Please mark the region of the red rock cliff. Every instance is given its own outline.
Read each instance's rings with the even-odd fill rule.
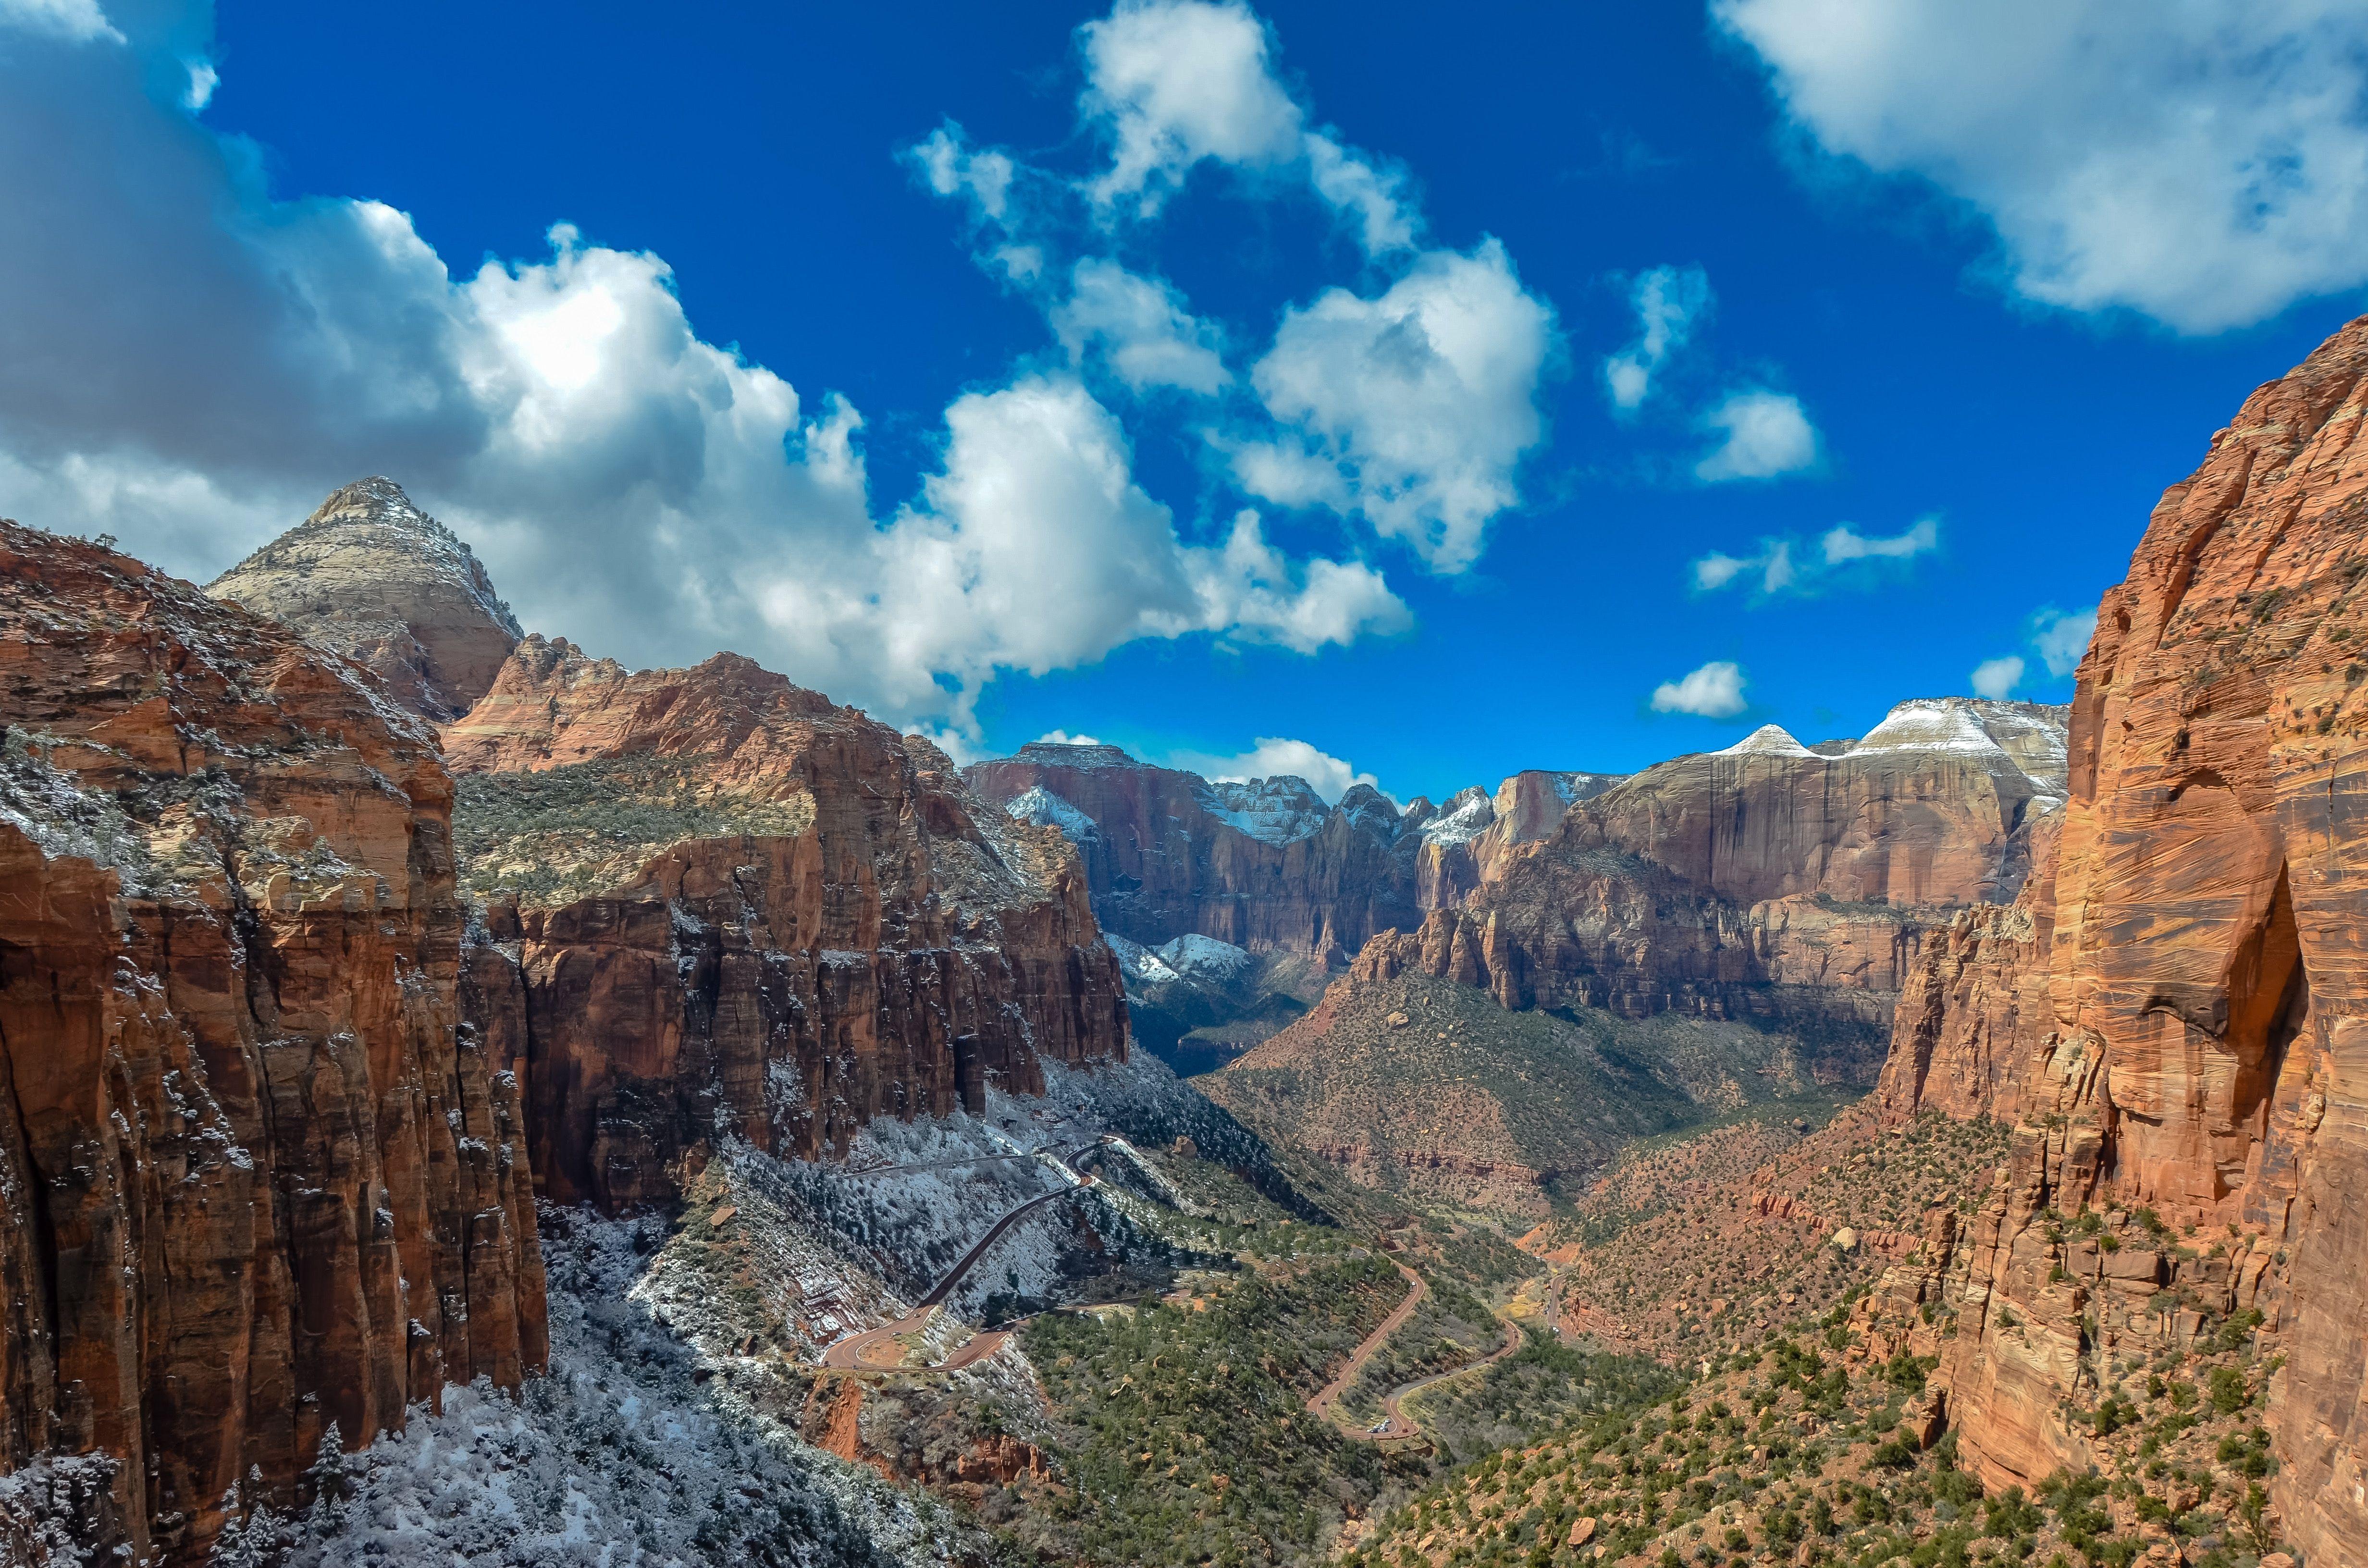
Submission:
[[[1357,787],[1331,808],[1296,778],[1214,784],[1192,773],[1143,765],[1114,746],[1036,744],[1009,758],[973,765],[963,776],[981,797],[1028,820],[1062,827],[1076,844],[1102,924],[1120,935],[1152,947],[1189,933],[1207,935],[1251,950],[1311,953],[1338,963],[1379,930],[1417,923],[1416,863],[1420,816],[1406,819],[1372,788]]]
[[[2081,1438],[2058,1412],[2112,1358],[2180,1341],[2191,1314],[2160,1312],[2164,1291],[2185,1291],[2214,1310],[2260,1309],[2285,1366],[2271,1388],[2268,1419],[2283,1465],[2273,1488],[2287,1534],[2318,1568],[2368,1562],[2368,319],[2340,331],[2290,375],[2254,392],[2193,476],[2166,492],[2080,666],[2070,746],[2070,787],[2054,884],[2026,902],[2029,931],[1967,927],[1931,946],[1899,1017],[1890,1088],[1962,1112],[1987,1108],[2021,1119],[2009,1177],[1965,1242],[1966,1294],[1945,1375],[1964,1450],[1993,1480],[2026,1479],[2081,1455]],[[2049,1217],[2110,1202],[2152,1209],[2169,1228],[2166,1241],[2104,1253],[2065,1234]]]
[[[1508,1007],[1587,1003],[1634,1015],[1671,1009],[1732,1016],[1813,1011],[1884,1023],[1926,930],[1978,900],[2011,895],[2027,875],[2032,832],[2061,797],[2060,710],[1945,699],[1903,704],[1869,735],[1831,755],[1812,751],[1772,725],[1723,753],[1679,758],[1574,800],[1552,832],[1532,838],[1480,836],[1469,890],[1432,909],[1419,929],[1383,934],[1359,956],[1357,971],[1381,977],[1411,970],[1487,987]]]
[[[979,804],[938,750],[727,653],[691,669],[633,672],[533,636],[521,644],[485,698],[444,736],[462,792],[461,828],[472,887],[490,896],[491,949],[472,970],[472,1005],[496,1053],[520,1074],[538,1182],[551,1198],[617,1208],[674,1197],[683,1165],[720,1132],[787,1155],[834,1152],[871,1117],[936,1115],[980,1103],[985,1086],[1041,1093],[1043,1062],[1123,1058],[1128,1027],[1116,961],[1099,937],[1076,856],[1061,835]]]
[[[110,1455],[129,1557],[195,1562],[224,1523],[226,1495],[290,1504],[330,1425],[356,1447],[456,1379],[513,1384],[545,1359],[541,1269],[513,1083],[458,1015],[463,927],[447,823],[451,787],[427,732],[349,665],[278,628],[106,550],[0,523],[0,1266],[6,1285],[0,1346],[0,1463],[13,1468],[47,1450]]]

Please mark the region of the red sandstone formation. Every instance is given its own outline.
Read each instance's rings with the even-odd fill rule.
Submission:
[[[299,1481],[332,1426],[349,1447],[404,1423],[406,1405],[479,1375],[509,1386],[545,1360],[542,1274],[513,1082],[459,1015],[462,932],[448,822],[452,790],[427,733],[352,666],[268,622],[104,549],[0,524],[0,1254],[7,1315],[0,1335],[0,1464],[13,1468],[48,1451],[109,1455],[124,1546],[134,1560],[198,1561],[233,1508],[298,1501]]]
[[[1984,914],[1928,946],[1899,1017],[1886,1095],[1895,1110],[1922,1103],[2021,1119],[2009,1178],[1959,1246],[1964,1297],[1944,1374],[1964,1453],[1993,1481],[2030,1480],[2084,1452],[2058,1402],[2096,1396],[2097,1372],[2111,1358],[2180,1342],[2196,1314],[2160,1310],[2174,1290],[2216,1310],[2262,1309],[2285,1365],[2271,1387],[2269,1419],[2283,1463],[2273,1492],[2289,1537],[2317,1568],[2368,1564],[2368,449],[2357,438],[2368,408],[2368,318],[2345,327],[2288,376],[2254,392],[2193,476],[2166,492],[2081,665],[2072,727],[2070,785],[2052,893],[2042,881],[2015,910]],[[2112,1204],[2127,1241],[2109,1253],[2050,1219]],[[2166,1225],[2159,1240],[2128,1225],[2142,1206]]]
[[[548,1197],[617,1209],[673,1197],[683,1163],[720,1131],[788,1155],[836,1152],[869,1119],[976,1109],[989,1083],[1016,1093],[1042,1093],[1043,1058],[1072,1063],[1124,1057],[1128,1032],[1118,967],[1096,926],[1076,857],[1062,835],[980,805],[939,751],[728,653],[691,669],[632,672],[535,636],[523,642],[481,703],[444,736],[462,789],[461,832],[471,885],[489,894],[492,938],[469,972],[472,1014],[521,1083],[537,1182]]]
[[[1027,820],[1062,827],[1077,845],[1097,912],[1107,928],[1147,947],[1195,931],[1251,950],[1312,953],[1337,964],[1377,931],[1417,922],[1415,860],[1425,808],[1402,815],[1371,787],[1354,787],[1331,809],[1296,778],[1214,784],[1194,774],[1141,764],[1115,746],[1037,744],[1007,759],[973,765],[963,776],[982,798]]]
[[[465,544],[416,506],[393,481],[374,476],[334,492],[310,519],[253,554],[211,585],[207,592],[298,629],[310,639],[364,665],[382,676],[398,702],[436,722],[456,719],[484,694],[521,635],[518,623]]]
[[[1508,1007],[1586,1003],[1635,1015],[1672,1008],[1714,1014],[1824,1012],[1882,1021],[1925,929],[1975,901],[2011,894],[2028,873],[2031,833],[2061,795],[2055,711],[2029,705],[1946,699],[1904,703],[1871,733],[1833,756],[1812,751],[1772,725],[1722,753],[1678,758],[1574,801],[1552,833],[1529,843],[1492,844],[1468,891],[1432,908],[1420,928],[1380,935],[1358,958],[1355,972],[1383,977],[1412,970],[1486,986]],[[1497,820],[1535,822],[1535,811]]]

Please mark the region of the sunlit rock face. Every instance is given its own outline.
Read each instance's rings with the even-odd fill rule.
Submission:
[[[14,1469],[49,1451],[115,1460],[97,1551],[195,1562],[237,1509],[304,1503],[304,1476],[332,1428],[348,1447],[404,1425],[407,1407],[480,1376],[510,1387],[546,1359],[543,1278],[515,1081],[461,1013],[464,926],[449,829],[451,787],[427,729],[369,675],[278,626],[107,550],[0,524],[0,1262],[7,1303],[0,1332],[0,1464]]]
[[[786,1155],[836,1154],[872,1118],[937,1116],[980,1104],[986,1087],[1042,1094],[1043,1062],[1124,1059],[1129,1035],[1118,962],[1099,937],[1076,852],[1063,835],[979,802],[939,750],[728,653],[689,669],[633,672],[537,635],[521,642],[484,699],[443,736],[461,791],[459,830],[468,891],[484,898],[488,944],[472,954],[468,998],[487,1040],[521,1082],[536,1179],[548,1197],[618,1210],[672,1199],[720,1134]]]
[[[379,674],[399,703],[436,723],[456,719],[483,696],[522,634],[518,624],[466,544],[417,507],[393,481],[374,476],[335,491],[309,519],[258,551],[211,584],[207,592],[297,629],[316,642],[356,660]]]
[[[2269,1419],[2283,1466],[2273,1485],[2288,1534],[2317,1565],[2368,1562],[2368,1413],[2362,1377],[2368,1339],[2368,452],[2356,438],[2368,406],[2368,322],[2355,322],[2248,401],[2194,474],[2164,494],[2078,673],[2059,850],[2013,909],[1980,913],[1926,948],[1899,1015],[1884,1094],[1896,1111],[1924,1104],[2021,1121],[2009,1182],[1970,1234],[1969,1294],[1946,1375],[1966,1452],[1995,1479],[2027,1479],[2079,1457],[2079,1437],[2055,1413],[2102,1357],[2181,1332],[2154,1310],[2163,1290],[2190,1290],[2225,1311],[2259,1307],[2286,1363],[2271,1389]],[[2170,1240],[2149,1247],[2067,1255],[2047,1218],[2110,1200],[2154,1210]]]

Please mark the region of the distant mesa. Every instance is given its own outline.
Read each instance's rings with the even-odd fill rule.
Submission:
[[[292,627],[315,644],[356,660],[381,675],[397,702],[438,725],[458,719],[486,693],[523,631],[467,545],[415,505],[394,481],[374,475],[335,491],[307,520],[259,550],[207,586],[207,593]]]

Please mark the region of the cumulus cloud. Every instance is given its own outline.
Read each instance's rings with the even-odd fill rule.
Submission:
[[[124,38],[108,19],[97,0],[0,0],[0,33],[11,30],[49,37],[74,43],[108,40],[120,43]]]
[[[1811,468],[1818,461],[1819,437],[1796,397],[1764,390],[1733,392],[1703,415],[1702,426],[1722,436],[1717,445],[1696,463],[1695,475],[1705,483],[1769,479]]]
[[[1250,378],[1266,409],[1284,428],[1278,437],[1237,443],[1232,452],[1235,476],[1249,493],[1288,506],[1318,505],[1361,516],[1382,535],[1404,540],[1435,571],[1461,572],[1477,558],[1487,521],[1519,501],[1516,473],[1520,458],[1544,435],[1535,396],[1556,342],[1552,310],[1522,288],[1501,244],[1489,239],[1469,253],[1429,252],[1383,294],[1371,299],[1337,287],[1286,314],[1270,350],[1254,366]]]
[[[1079,103],[1084,118],[1110,145],[1110,165],[1083,187],[1098,208],[1152,217],[1197,165],[1211,160],[1252,174],[1296,174],[1346,222],[1368,256],[1411,247],[1418,238],[1419,222],[1406,196],[1404,172],[1345,144],[1334,131],[1309,129],[1307,114],[1274,74],[1269,29],[1246,5],[1190,0],[1121,0],[1110,16],[1078,29],[1087,81]]]
[[[1034,744],[1088,746],[1104,744],[1098,738],[1087,733],[1073,733],[1057,728],[1038,736]]]
[[[1357,770],[1352,764],[1301,740],[1278,737],[1258,737],[1251,750],[1228,756],[1189,751],[1171,752],[1166,759],[1168,766],[1185,769],[1219,781],[1238,781],[1288,776],[1304,779],[1326,802],[1336,803],[1348,790],[1360,784],[1379,789],[1375,775]]]
[[[1604,361],[1605,382],[1614,408],[1624,413],[1639,408],[1649,393],[1653,378],[1667,358],[1684,346],[1699,318],[1710,308],[1712,294],[1706,275],[1701,268],[1663,266],[1641,274],[1631,288],[1631,303],[1637,319],[1638,335],[1634,343]]]
[[[1759,553],[1744,558],[1715,551],[1695,560],[1689,568],[1695,590],[1713,593],[1757,575],[1757,593],[1763,597],[1789,592],[1811,593],[1854,580],[1866,586],[1878,579],[1866,566],[1853,575],[1847,570],[1860,562],[1876,563],[1909,561],[1939,547],[1938,519],[1926,517],[1897,535],[1867,537],[1848,524],[1838,525],[1818,539],[1814,548],[1804,548],[1796,540],[1764,539]]]
[[[2066,613],[2051,608],[2039,611],[2033,620],[2032,645],[2038,651],[2051,676],[2061,676],[2073,673],[2085,654],[2097,623],[2099,607],[2094,605]]]
[[[1088,257],[1075,264],[1070,294],[1049,313],[1052,326],[1075,362],[1093,352],[1100,354],[1119,379],[1136,391],[1163,385],[1212,394],[1231,381],[1223,360],[1216,328],[1190,314],[1171,285],[1138,276],[1115,261]]]
[[[1713,0],[1715,21],[1759,53],[1786,114],[1823,152],[1880,174],[1918,176],[1976,210],[1997,233],[2002,273],[2021,296],[2079,312],[2127,307],[2190,333],[2210,333],[2262,320],[2300,299],[2359,287],[2368,272],[2368,16],[2353,0],[2260,0],[2243,6],[2190,3],[2136,6],[2108,0],[2019,0],[1976,7],[1944,0]]]
[[[1927,517],[1898,535],[1870,538],[1860,534],[1848,523],[1829,530],[1820,540],[1826,564],[1831,566],[1861,560],[1906,560],[1938,548],[1938,519]]]
[[[1405,623],[1405,608],[1362,562],[1290,560],[1240,521],[1221,542],[1195,543],[1135,481],[1125,431],[1073,373],[1026,374],[948,407],[942,467],[884,518],[870,494],[857,410],[834,396],[811,403],[771,370],[697,335],[658,256],[594,245],[561,224],[546,256],[454,276],[404,214],[374,201],[271,199],[254,150],[193,120],[179,79],[192,22],[149,40],[13,39],[0,97],[0,210],[45,214],[0,245],[0,297],[45,305],[0,314],[0,509],[44,527],[109,532],[172,571],[203,579],[302,517],[335,484],[384,472],[470,539],[528,622],[635,664],[682,664],[733,646],[817,687],[939,733],[975,734],[970,703],[1000,671],[1068,668],[1133,639],[1204,634],[1304,650]],[[984,208],[1008,199],[1018,173],[950,142],[939,167]]]
[[[1730,718],[1744,711],[1748,705],[1742,692],[1747,680],[1735,662],[1714,661],[1698,667],[1677,681],[1661,683],[1655,690],[1649,703],[1655,711],[1690,714],[1714,719]]]
[[[2049,607],[2035,613],[2031,621],[2028,642],[2050,676],[2059,678],[2073,674],[2083,658],[2096,625],[2099,606],[2066,612]],[[2029,671],[2029,663],[2021,656],[2009,654],[1987,660],[1975,668],[1973,677],[1975,691],[1981,696],[2003,698],[2009,694]]]
[[[2019,656],[2008,655],[1982,661],[1972,672],[1971,682],[1975,694],[1983,699],[2006,699],[2021,681],[2025,670],[2025,661]]]

